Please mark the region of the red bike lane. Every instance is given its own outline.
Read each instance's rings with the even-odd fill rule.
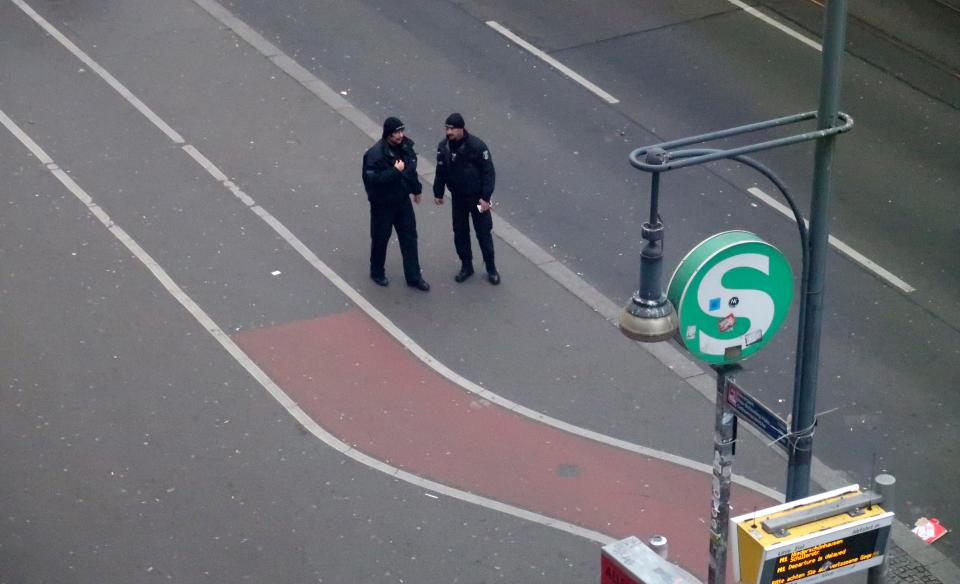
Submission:
[[[367,455],[425,478],[619,538],[635,534],[643,539],[657,533],[669,537],[671,559],[692,573],[705,579],[708,551],[712,475],[575,435],[508,410],[460,387],[427,366],[361,311],[352,311],[236,334],[234,340],[319,426]],[[731,499],[734,513],[766,507],[776,502],[764,495],[734,484]]]

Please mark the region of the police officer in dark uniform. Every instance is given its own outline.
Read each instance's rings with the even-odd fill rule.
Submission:
[[[492,220],[490,200],[495,186],[495,170],[489,150],[482,140],[466,131],[463,116],[458,113],[451,113],[445,121],[445,139],[438,143],[436,173],[433,189],[436,204],[442,206],[445,186],[450,191],[452,200],[452,222],[456,252],[462,263],[461,269],[454,277],[459,284],[474,274],[469,223],[471,218],[486,269],[488,281],[496,286],[501,280],[495,264],[492,234]]]
[[[418,257],[416,219],[410,197],[418,204],[421,200],[422,186],[417,174],[417,157],[413,147],[415,143],[403,133],[405,129],[401,120],[391,116],[384,120],[382,138],[363,155],[362,178],[370,206],[371,245],[370,262],[370,277],[377,285],[388,286],[389,282],[385,275],[385,260],[387,246],[393,229],[396,230],[402,256],[404,273],[407,285],[426,292],[431,288],[422,276]]]

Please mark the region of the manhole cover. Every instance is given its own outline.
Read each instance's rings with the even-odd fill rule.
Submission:
[[[565,477],[572,477],[579,476],[581,473],[580,469],[577,465],[571,464],[562,464],[557,466],[555,471],[558,476]]]

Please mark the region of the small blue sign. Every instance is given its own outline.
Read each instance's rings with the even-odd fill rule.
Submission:
[[[721,300],[718,296],[718,298],[711,298],[709,301],[709,311],[715,311],[720,309],[721,305]]]
[[[726,402],[736,413],[738,417],[746,421],[773,440],[787,451],[788,446],[786,438],[788,431],[787,422],[754,397],[750,395],[727,377],[725,397]]]

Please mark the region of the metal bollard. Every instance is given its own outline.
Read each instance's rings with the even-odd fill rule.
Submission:
[[[896,480],[894,476],[889,474],[880,474],[875,477],[875,484],[876,492],[881,495],[883,508],[888,511],[892,511],[895,504],[895,486]],[[867,580],[867,584],[886,584],[887,580],[887,571],[889,551],[886,551],[884,561],[880,565],[869,568]]]
[[[895,503],[895,486],[896,480],[894,476],[889,474],[884,473],[876,476],[875,479],[875,484],[877,492],[883,497],[883,504],[885,509],[892,511]]]
[[[666,537],[661,535],[655,535],[649,538],[648,543],[649,546],[656,554],[664,559],[668,559],[668,541]]]

